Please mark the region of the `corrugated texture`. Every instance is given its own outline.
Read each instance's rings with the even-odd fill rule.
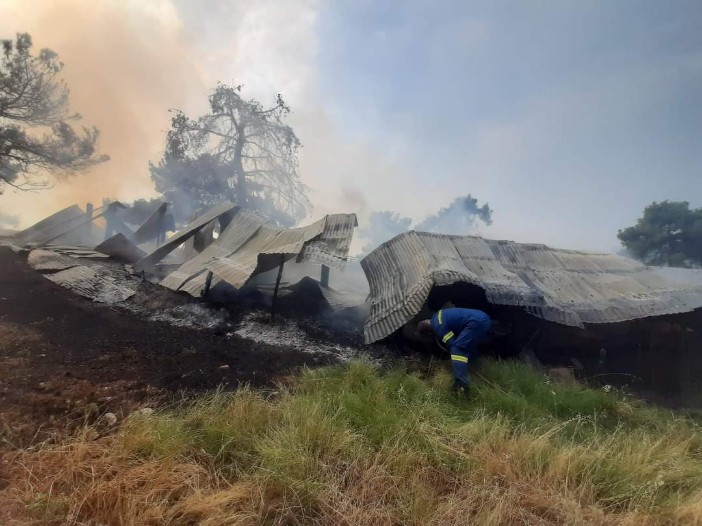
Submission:
[[[119,303],[134,295],[136,291],[136,284],[125,279],[120,279],[110,273],[108,269],[100,267],[89,267],[80,265],[53,273],[45,274],[46,278],[80,295],[95,301],[110,304]]]
[[[75,220],[79,221],[85,219],[85,212],[77,205],[73,205],[53,214],[47,217],[28,228],[14,235],[15,238],[23,243],[38,242],[48,240],[61,232],[69,229]]]
[[[298,262],[311,262],[323,264],[339,269],[343,269],[346,263],[349,249],[353,234],[354,228],[358,226],[357,219],[355,214],[334,214],[326,217],[323,234],[320,238],[313,241],[307,245],[301,253]]]
[[[270,270],[279,264],[281,256],[287,260],[304,258],[308,261],[322,262],[329,261],[336,266],[346,259],[356,219],[354,214],[331,215],[303,228],[284,229],[268,223],[261,217],[239,209],[220,236],[201,252],[166,277],[161,284],[174,290],[182,290],[198,297],[205,286],[207,272],[212,271],[216,281],[224,281],[237,288],[242,287],[253,275]],[[312,243],[316,247],[309,253],[305,252]]]
[[[15,239],[27,246],[39,247],[53,242],[88,247],[92,247],[104,237],[104,230],[93,223],[93,219],[101,216],[96,213],[92,219],[88,218],[83,210],[78,205],[73,205],[47,217],[24,231],[15,234]]]
[[[39,249],[35,249],[30,252],[28,256],[28,264],[36,270],[47,272],[51,272],[63,270],[80,265],[80,262],[75,258],[49,250]]]
[[[176,233],[171,237],[162,245],[134,265],[135,270],[139,271],[144,270],[156,264],[168,254],[191,237],[216,218],[233,211],[238,208],[232,203],[227,201],[210,209],[201,216],[194,220],[182,230]]]
[[[199,295],[205,284],[206,266],[218,258],[224,258],[234,253],[255,235],[266,221],[259,216],[244,210],[239,210],[218,238],[211,243],[201,252],[181,265],[178,269],[166,276],[160,284],[174,290],[184,290],[195,296]]]
[[[92,249],[82,247],[78,247],[69,245],[57,244],[47,244],[42,246],[43,249],[56,252],[76,258],[96,258],[101,259],[109,257]]]
[[[702,307],[702,271],[681,269],[672,274],[665,269],[647,267],[631,259],[609,254],[595,254],[555,249],[542,245],[497,241],[465,236],[447,236],[410,231],[383,244],[361,261],[371,289],[371,313],[365,325],[365,339],[369,343],[386,337],[413,318],[420,310],[433,286],[464,282],[484,288],[488,300],[495,304],[522,306],[533,315],[562,324],[581,327],[586,323],[611,323],[646,317],[686,312]]]

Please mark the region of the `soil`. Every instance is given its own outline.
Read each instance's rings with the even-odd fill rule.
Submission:
[[[219,387],[235,388],[243,383],[258,387],[271,386],[301,366],[323,365],[336,361],[335,356],[314,354],[295,349],[254,342],[219,329],[198,330],[150,320],[143,316],[92,302],[56,285],[28,266],[25,258],[0,245],[0,451],[26,447],[86,423],[91,423],[107,412],[115,413],[119,420],[137,408],[167,402],[185,394]],[[0,465],[0,489],[2,485],[2,469]]]

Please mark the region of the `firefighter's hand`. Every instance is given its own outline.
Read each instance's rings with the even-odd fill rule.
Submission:
[[[464,398],[468,398],[469,392],[469,386],[464,382],[455,378],[451,391],[453,396],[460,399]]]

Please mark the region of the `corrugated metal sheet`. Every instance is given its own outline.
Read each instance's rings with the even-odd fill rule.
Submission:
[[[361,305],[366,301],[368,294],[367,282],[359,263],[354,263],[350,261],[343,270],[331,269],[330,274],[330,287],[324,287],[319,284],[321,269],[319,264],[307,263],[286,262],[281,278],[280,287],[280,294],[293,289],[295,285],[307,277],[313,279],[317,284],[321,295],[325,297],[332,309],[337,310]],[[279,270],[275,268],[267,272],[254,274],[247,282],[245,286],[254,288],[267,295],[272,295]]]
[[[22,244],[37,247],[54,242],[92,247],[104,237],[104,230],[93,223],[92,219],[87,217],[85,212],[78,205],[72,205],[42,220],[25,230],[17,233],[14,237]],[[100,217],[98,213],[94,218]]]
[[[45,274],[46,278],[78,294],[94,301],[109,304],[115,304],[126,300],[136,293],[137,282],[121,279],[104,267],[91,267],[79,265],[53,273]]]
[[[161,284],[174,290],[184,290],[197,297],[204,288],[207,272],[211,271],[216,279],[228,283],[237,288],[242,287],[253,275],[270,270],[279,264],[280,258],[302,260],[321,263],[332,262],[336,266],[346,259],[356,220],[355,214],[330,215],[306,227],[290,229],[284,229],[268,223],[261,217],[243,210],[238,210],[223,232],[205,249],[166,277]],[[314,250],[306,251],[312,245]]]
[[[172,214],[168,210],[168,203],[162,203],[142,225],[134,233],[130,240],[137,244],[140,244],[150,240],[155,239],[162,233],[175,230],[175,222]]]
[[[182,230],[176,233],[172,236],[162,245],[153,251],[134,265],[135,270],[140,271],[151,267],[157,263],[181,244],[185,242],[212,221],[221,216],[237,209],[237,206],[230,202],[226,201],[210,209],[202,215],[194,220]]]
[[[358,226],[357,219],[355,214],[337,214],[326,216],[324,228],[324,235],[305,246],[298,259],[299,262],[313,262],[322,264],[339,269],[343,269],[346,263],[349,249],[353,234],[354,228]]]
[[[80,262],[75,258],[49,250],[39,249],[35,249],[30,252],[28,256],[28,264],[36,270],[47,272],[53,272],[63,270],[80,265]]]
[[[42,245],[43,250],[48,250],[76,258],[90,258],[92,259],[97,258],[99,259],[108,258],[108,256],[104,254],[88,248],[59,244],[61,245],[51,244]]]
[[[127,263],[133,263],[140,260],[146,256],[146,253],[129,240],[122,233],[118,233],[111,237],[95,247],[96,251],[109,256],[119,261]]]
[[[23,243],[39,242],[50,239],[63,231],[68,230],[76,219],[79,221],[85,219],[85,212],[77,205],[73,205],[53,214],[47,217],[28,228],[14,235],[17,240]]]
[[[646,317],[686,312],[702,307],[702,271],[681,269],[672,275],[665,269],[647,267],[631,259],[611,254],[593,254],[575,251],[554,249],[543,245],[488,240],[476,237],[439,235],[412,231],[401,235],[383,244],[361,261],[371,289],[371,312],[364,329],[365,340],[369,343],[386,337],[413,318],[420,310],[433,286],[464,282],[476,285],[485,290],[488,301],[495,304],[521,306],[533,315],[562,324],[580,327],[587,323],[611,323]]]
[[[215,220],[209,223],[183,244],[182,255],[183,261],[186,261],[194,257],[207,247],[214,239],[214,231],[219,221]]]

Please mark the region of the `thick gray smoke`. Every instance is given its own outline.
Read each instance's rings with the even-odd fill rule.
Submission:
[[[480,205],[475,198],[469,194],[462,197],[456,198],[449,206],[441,208],[436,214],[430,215],[416,225],[412,225],[412,219],[391,211],[375,211],[371,213],[368,222],[360,228],[359,235],[366,240],[360,255],[366,255],[383,243],[402,233],[411,229],[421,231],[453,235],[466,235],[472,232],[479,221],[489,226],[492,222],[492,211],[488,204]]]
[[[473,229],[479,220],[489,226],[492,222],[492,211],[487,203],[479,207],[477,199],[468,194],[467,196],[457,198],[447,207],[442,208],[435,214],[429,216],[413,228],[416,230],[443,234],[458,235],[466,235]]]
[[[361,237],[367,240],[362,249],[361,253],[365,255],[369,253],[378,246],[384,242],[408,230],[413,220],[408,217],[402,217],[397,213],[389,211],[375,211],[370,214],[368,222],[358,230]]]

